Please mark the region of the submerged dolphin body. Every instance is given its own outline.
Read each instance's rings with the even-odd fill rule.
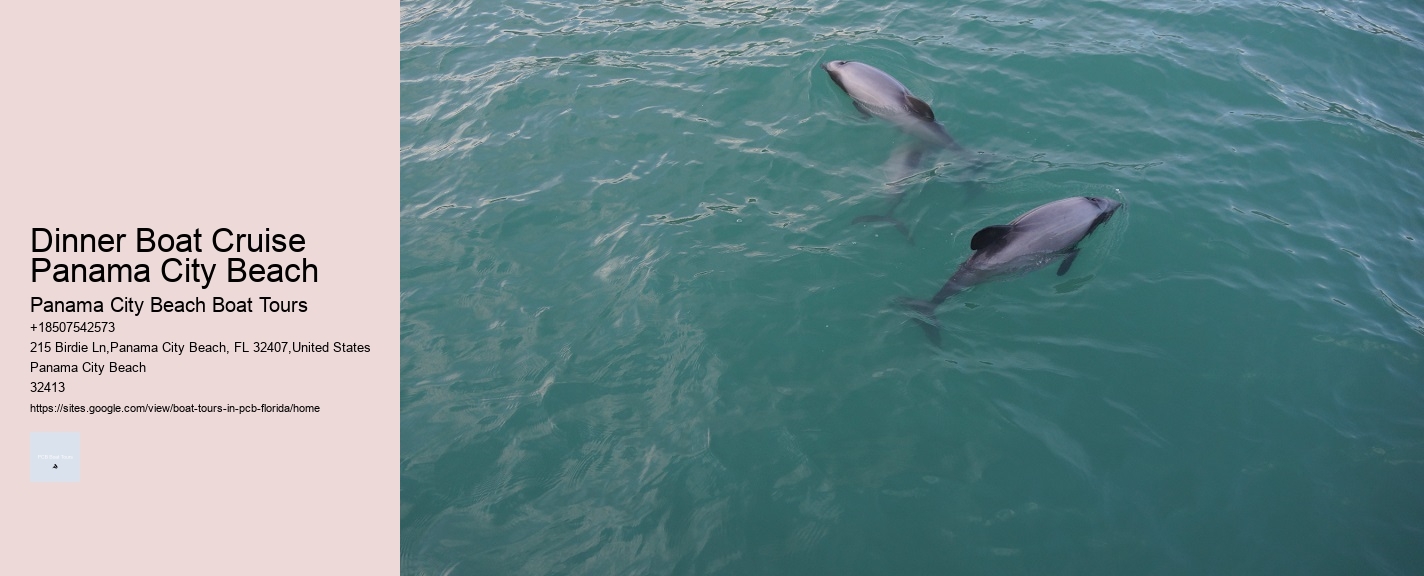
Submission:
[[[1057,273],[1060,277],[1068,271],[1079,252],[1077,244],[1113,215],[1122,204],[1111,199],[1092,197],[1073,197],[1038,206],[1005,225],[988,226],[975,233],[969,245],[975,253],[962,263],[940,290],[929,300],[902,298],[898,301],[920,315],[917,319],[929,339],[938,347],[940,339],[939,326],[935,316],[936,308],[948,298],[973,286],[1005,275],[1037,270],[1062,257]]]
[[[893,215],[894,211],[904,199],[907,187],[911,184],[906,181],[917,172],[927,151],[925,145],[918,142],[903,144],[894,150],[884,165],[886,193],[889,197],[888,205],[884,214],[863,215],[855,218],[851,223],[880,222],[890,223],[913,244],[913,239],[907,226]]]
[[[934,112],[928,104],[912,95],[906,87],[890,75],[872,66],[854,61],[839,60],[825,63],[822,67],[836,84],[851,97],[855,106],[862,114],[886,120],[903,131],[927,143],[953,150],[963,150],[935,119]]]

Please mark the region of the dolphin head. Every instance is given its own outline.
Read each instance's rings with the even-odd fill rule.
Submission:
[[[846,87],[841,78],[842,70],[851,61],[841,60],[825,62],[820,68],[826,71],[832,80],[844,91],[849,92]]]
[[[1105,219],[1113,214],[1117,209],[1121,207],[1121,203],[1111,199],[1099,197],[1085,197],[1090,203],[1099,208]]]
[[[1109,220],[1116,211],[1121,207],[1121,203],[1111,199],[1099,197],[1083,197],[1089,202],[1099,209],[1099,215],[1094,221],[1091,228],[1089,229],[1089,233],[1098,226]]]

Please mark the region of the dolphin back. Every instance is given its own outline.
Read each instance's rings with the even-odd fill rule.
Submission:
[[[1030,255],[1064,253],[1072,249],[1115,211],[1121,204],[1109,199],[1086,197],[1073,197],[1045,204],[1026,212],[1007,225],[991,226],[979,231],[971,241],[971,248],[976,250],[976,257],[983,255],[985,265],[990,266]]]

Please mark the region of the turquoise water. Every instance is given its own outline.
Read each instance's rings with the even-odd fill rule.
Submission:
[[[402,572],[409,574],[1420,574],[1424,568],[1424,9],[1411,2],[987,2],[971,4],[663,0],[595,3],[401,2]],[[934,348],[895,298],[931,296],[965,257],[974,231],[1075,194],[1113,197],[1125,207],[1087,240],[1068,275],[1045,269],[973,288],[942,305],[943,345]],[[938,154],[901,184],[913,244],[890,227],[850,222],[887,207],[887,158],[907,138],[885,122],[862,119],[818,65],[832,59],[860,60],[890,72],[926,102],[970,155]]]

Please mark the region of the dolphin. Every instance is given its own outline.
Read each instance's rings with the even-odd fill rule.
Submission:
[[[913,240],[905,224],[893,216],[893,211],[904,198],[904,185],[901,181],[918,171],[924,158],[946,148],[967,157],[969,153],[953,139],[935,119],[934,112],[928,104],[912,95],[904,85],[885,72],[867,64],[853,61],[838,60],[825,63],[821,66],[838,86],[851,97],[854,106],[866,117],[876,117],[887,121],[914,138],[914,142],[894,151],[886,163],[886,172],[889,177],[890,206],[885,214],[864,215],[854,219],[852,223],[883,222],[893,224],[913,245]],[[973,171],[977,173],[982,167],[982,163],[970,161]]]
[[[935,120],[934,112],[928,104],[912,95],[906,87],[890,75],[872,66],[854,61],[838,60],[825,63],[822,67],[836,84],[850,96],[856,109],[867,117],[873,116],[887,121],[909,134],[924,142],[960,152],[964,149]]]
[[[898,302],[920,315],[917,319],[930,341],[938,347],[940,340],[940,328],[935,317],[936,308],[948,298],[973,286],[1007,275],[1035,270],[1046,266],[1055,260],[1062,259],[1057,272],[1059,276],[1066,274],[1079,253],[1078,243],[1109,219],[1122,204],[1114,200],[1096,197],[1071,197],[1039,206],[1021,215],[1008,224],[988,226],[975,233],[969,243],[974,254],[963,262],[938,292],[929,301],[902,297]]]

